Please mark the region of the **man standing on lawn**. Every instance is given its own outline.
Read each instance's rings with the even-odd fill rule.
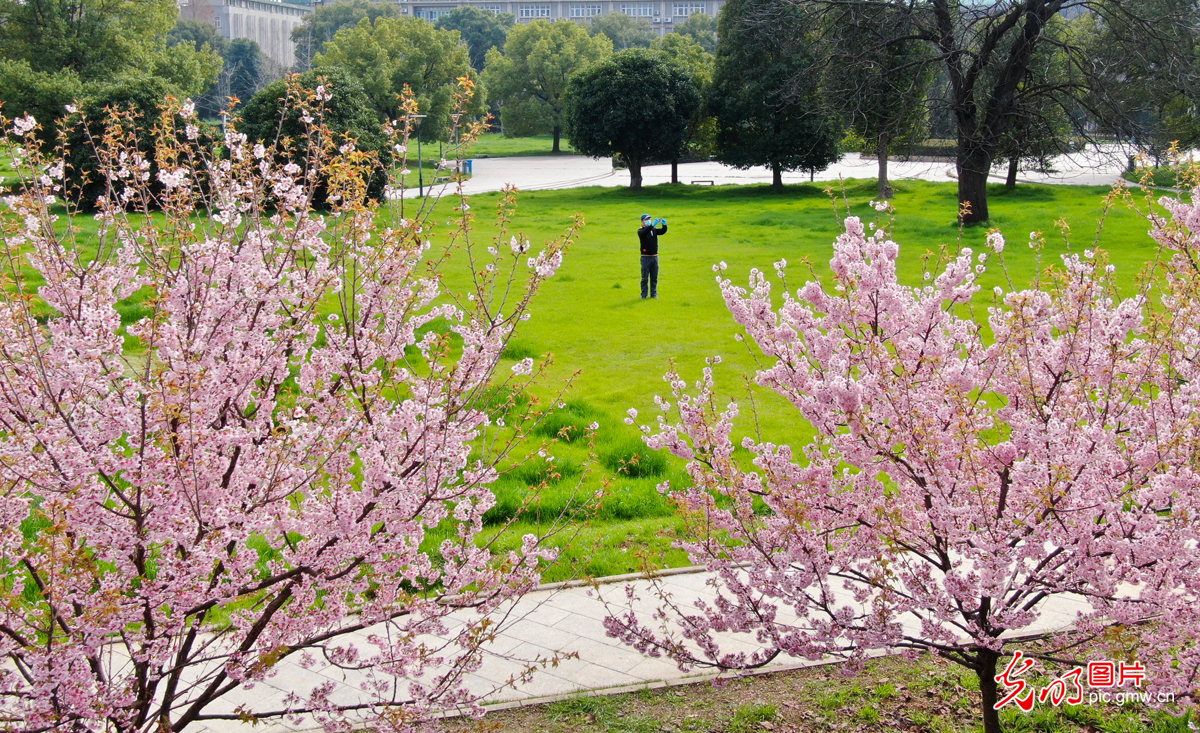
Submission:
[[[641,264],[641,299],[647,299],[647,284],[649,280],[649,297],[657,300],[657,284],[659,268],[658,255],[658,238],[667,232],[667,221],[662,218],[651,220],[651,216],[647,213],[641,216],[641,227],[638,232],[640,242]]]

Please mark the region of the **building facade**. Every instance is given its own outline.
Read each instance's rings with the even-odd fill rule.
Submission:
[[[647,19],[660,36],[671,31],[674,24],[685,20],[692,14],[700,13],[715,17],[726,0],[503,0],[451,0],[447,2],[438,2],[431,0],[400,0],[399,4],[408,14],[434,21],[459,7],[472,6],[500,13],[511,13],[520,22],[526,23],[539,19],[551,21],[570,20],[584,23],[594,16],[617,12]]]
[[[180,17],[212,23],[221,35],[230,39],[245,38],[255,41],[265,55],[284,67],[291,67],[295,62],[295,46],[291,39],[291,31],[302,22],[303,16],[313,11],[312,4],[300,1],[290,2],[267,0],[184,0],[180,5]]]

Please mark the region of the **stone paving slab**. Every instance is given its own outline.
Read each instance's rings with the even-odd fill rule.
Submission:
[[[681,671],[672,660],[646,657],[607,636],[602,621],[607,614],[627,606],[626,584],[632,584],[642,600],[633,604],[644,613],[654,606],[649,581],[643,579],[595,586],[584,584],[552,587],[529,594],[519,604],[508,626],[487,649],[481,669],[466,678],[465,686],[491,706],[505,707],[553,700],[591,690],[602,694],[693,682],[711,678],[716,675]],[[223,712],[251,702],[257,707],[281,705],[288,691],[302,693],[320,684],[333,682],[335,699],[342,703],[365,699],[360,686],[367,678],[362,672],[347,672],[327,666],[319,670],[306,670],[290,658],[277,665],[276,675],[248,690],[238,690],[218,707]],[[252,724],[226,721],[208,721],[188,727],[188,733],[285,733],[314,729],[312,720],[302,720],[299,724],[289,721]],[[1044,608],[1034,631],[1067,629],[1088,605],[1082,598],[1053,598]],[[711,598],[710,573],[698,571],[659,579],[681,605],[688,608],[697,595]],[[753,637],[744,634],[723,636],[723,652],[754,652],[763,648]],[[565,656],[557,665],[536,671],[527,682],[508,685],[526,671],[525,661],[551,657],[557,653]],[[833,658],[815,661],[782,658],[760,671],[778,671],[833,662]],[[839,603],[853,603],[848,593],[839,590]],[[780,621],[795,617],[787,608],[780,609]],[[905,626],[916,626],[916,619],[907,619]],[[368,634],[360,631],[356,636],[363,640]]]

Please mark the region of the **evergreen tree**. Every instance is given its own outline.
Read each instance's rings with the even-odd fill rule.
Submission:
[[[689,69],[671,61],[660,52],[632,48],[616,54],[578,73],[571,79],[566,131],[576,150],[595,157],[619,155],[627,164],[630,172],[630,189],[642,188],[642,165],[653,159],[667,160],[677,157],[685,144],[689,121],[701,104],[701,98]]]
[[[554,134],[552,152],[558,153],[567,110],[567,88],[572,74],[612,53],[612,44],[606,36],[590,37],[585,29],[574,23],[549,23],[543,20],[536,20],[526,25],[517,25],[510,29],[503,53],[496,49],[488,51],[484,78],[491,99],[501,101],[501,119],[507,136],[517,137],[548,133]]]
[[[775,189],[782,188],[782,171],[789,170],[820,171],[839,158],[840,125],[826,112],[819,93],[809,32],[803,16],[794,6],[775,0],[731,0],[723,7],[719,20],[719,42],[712,88],[709,97],[709,108],[717,122],[717,158],[725,163],[742,169],[761,165],[771,167]],[[768,24],[747,22],[769,5],[775,22]]]
[[[438,19],[437,27],[442,30],[457,30],[469,50],[471,66],[478,71],[483,71],[487,52],[493,47],[504,48],[507,32],[515,22],[515,16],[509,13],[501,13],[470,6],[461,7]]]

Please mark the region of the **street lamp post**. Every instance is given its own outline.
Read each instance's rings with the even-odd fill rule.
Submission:
[[[413,120],[418,120],[417,127],[418,157],[419,195],[423,197],[423,161],[421,151],[421,137],[420,132],[421,126],[419,121],[427,116],[420,114],[411,114],[406,116],[410,122]]]

